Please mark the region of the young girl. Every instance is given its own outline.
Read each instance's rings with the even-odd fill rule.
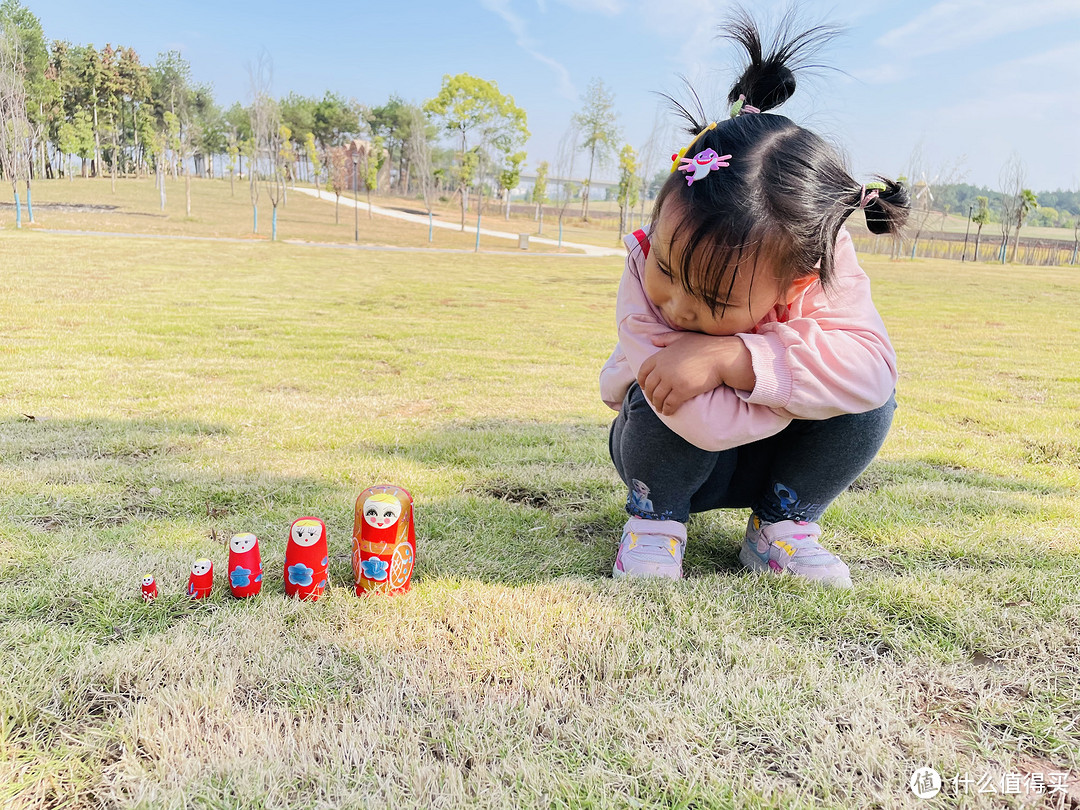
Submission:
[[[825,584],[850,587],[849,567],[820,543],[818,519],[876,455],[889,429],[895,405],[896,358],[843,222],[860,209],[873,233],[897,233],[907,216],[908,196],[902,185],[882,177],[865,185],[853,179],[834,150],[819,137],[770,110],[782,104],[796,88],[794,71],[811,49],[835,33],[823,27],[775,40],[765,55],[755,23],[744,14],[731,22],[727,35],[747,48],[750,63],[727,96],[731,107],[722,121],[709,123],[677,105],[692,125],[690,145],[673,157],[672,173],[655,200],[651,228],[625,237],[629,253],[617,300],[618,345],[600,373],[602,399],[619,413],[611,428],[608,448],[628,491],[626,524],[612,574],[680,578],[690,513],[738,506],[752,509],[739,559],[751,569],[796,575]]]

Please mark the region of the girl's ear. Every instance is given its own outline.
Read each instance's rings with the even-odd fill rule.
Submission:
[[[812,284],[818,281],[817,275],[808,275],[793,280],[781,298],[783,304],[789,305],[801,297]]]

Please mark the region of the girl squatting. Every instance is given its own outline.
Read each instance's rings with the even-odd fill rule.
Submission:
[[[861,210],[872,233],[897,233],[907,217],[908,193],[899,183],[880,176],[864,185],[851,177],[838,154],[818,136],[772,111],[796,90],[795,74],[809,52],[836,33],[824,26],[793,34],[787,23],[765,53],[755,22],[743,13],[730,22],[725,35],[744,46],[750,62],[728,94],[730,108],[719,122],[675,104],[690,123],[691,143],[674,157],[671,175],[656,198],[651,226],[626,237],[628,256],[617,299],[618,343],[600,374],[601,398],[618,413],[610,429],[609,454],[628,489],[626,522],[612,574],[680,578],[689,514],[720,508],[749,508],[751,512],[739,558],[749,569],[790,574],[843,588],[851,584],[848,566],[820,542],[819,518],[875,457],[891,425],[897,376],[895,354],[843,222]]]

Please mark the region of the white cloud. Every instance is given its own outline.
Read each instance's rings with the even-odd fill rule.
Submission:
[[[482,6],[502,18],[515,38],[516,44],[530,56],[553,70],[558,78],[559,94],[568,99],[576,99],[578,94],[570,77],[569,71],[561,63],[537,50],[531,37],[527,34],[527,23],[510,9],[510,0],[480,0]]]
[[[990,40],[998,37],[1068,20],[1080,19],[1080,4],[1075,0],[1028,0],[1022,3],[1011,0],[941,0],[909,22],[882,35],[877,41],[878,45],[904,53],[909,56],[922,56],[961,48]]]

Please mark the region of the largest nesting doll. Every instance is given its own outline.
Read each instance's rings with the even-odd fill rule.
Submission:
[[[285,557],[284,583],[286,595],[314,601],[322,595],[327,585],[328,551],[326,529],[322,520],[312,517],[304,517],[296,520],[291,524]]]
[[[377,485],[364,490],[356,501],[353,537],[353,552],[352,557],[356,594],[405,592],[409,589],[416,556],[416,545],[411,494],[403,488],[391,485]]]

